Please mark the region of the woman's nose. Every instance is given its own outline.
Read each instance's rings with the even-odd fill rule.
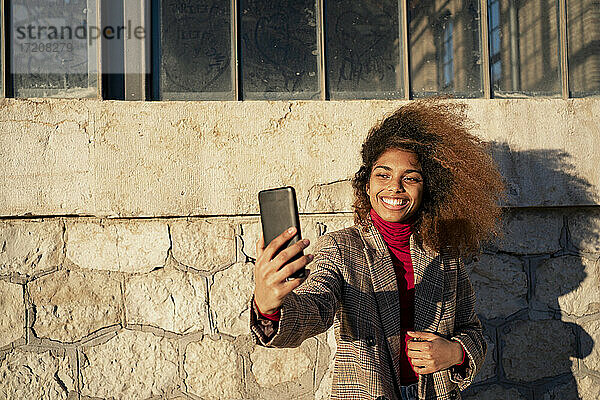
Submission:
[[[388,190],[395,193],[400,192],[404,192],[405,190],[401,182],[393,182],[388,186]]]

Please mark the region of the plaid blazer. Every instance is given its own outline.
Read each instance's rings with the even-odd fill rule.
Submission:
[[[393,264],[383,238],[370,220],[365,232],[359,225],[323,235],[317,243],[314,259],[310,266],[311,272],[307,280],[285,298],[281,308],[281,318],[272,335],[267,335],[255,311],[251,313],[251,332],[257,344],[270,347],[298,347],[305,339],[326,331],[333,323],[337,345],[335,357],[331,399],[399,399],[400,356],[402,349],[399,294]],[[483,363],[486,351],[486,343],[483,338],[481,324],[474,311],[475,295],[461,259],[454,258],[425,249],[416,243],[413,235],[409,241],[415,280],[415,330],[434,332],[446,338],[460,342],[468,358],[468,367],[460,373],[455,367],[430,374],[419,375],[418,388],[419,400],[452,400],[461,398],[459,390],[465,389],[471,382]]]

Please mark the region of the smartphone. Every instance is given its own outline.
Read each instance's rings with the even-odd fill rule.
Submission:
[[[295,191],[293,187],[288,186],[260,191],[258,195],[262,227],[265,246],[290,227],[293,226],[297,229],[296,234],[287,242],[278,249],[277,253],[286,248],[301,240],[300,224]],[[301,278],[305,277],[306,271],[304,267],[290,276],[288,279]],[[304,255],[302,251],[287,262],[295,261]]]

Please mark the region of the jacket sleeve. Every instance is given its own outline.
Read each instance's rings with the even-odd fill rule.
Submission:
[[[333,323],[334,317],[339,307],[341,298],[342,279],[338,267],[341,262],[341,255],[336,241],[329,233],[320,237],[318,241],[313,262],[306,267],[312,271],[304,282],[285,297],[281,309],[281,316],[274,335],[266,335],[263,329],[255,311],[250,312],[250,330],[256,344],[268,347],[297,347],[306,339],[326,331]]]
[[[458,384],[461,391],[467,388],[472,382],[475,376],[482,367],[485,357],[487,346],[483,336],[481,323],[475,312],[475,294],[473,288],[462,260],[459,260],[457,283],[457,297],[454,335],[451,339],[459,342],[465,351],[468,359],[467,365],[460,367],[455,366],[450,369],[450,380]]]

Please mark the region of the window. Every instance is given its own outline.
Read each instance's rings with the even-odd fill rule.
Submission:
[[[600,93],[600,8],[597,1],[589,0],[569,0],[567,4],[568,52],[568,63],[570,92],[573,97],[582,97]]]
[[[329,94],[332,99],[361,98],[400,98],[404,97],[401,39],[401,27],[399,1],[387,0],[372,2],[359,0],[347,1],[335,0],[327,2],[326,23],[326,59]]]
[[[96,10],[96,0],[11,0],[9,10],[11,29],[7,38],[10,42],[10,73],[12,94],[16,97],[96,97],[98,93],[98,40],[92,27],[97,27],[98,16]]]
[[[499,88],[500,82],[502,75],[501,52],[501,40],[500,17],[500,5],[499,0],[490,0],[488,3],[488,18],[489,40],[490,68],[490,77],[492,85],[495,89]]]
[[[319,54],[317,42],[317,10],[315,0],[240,0],[241,52],[240,56],[241,66],[242,98],[247,99],[320,99],[320,90],[318,69],[319,65]]]
[[[153,2],[154,22],[157,39],[155,44],[153,57],[156,77],[154,91],[160,100],[203,100],[214,99],[235,100],[234,79],[235,74],[232,50],[233,49],[231,32],[232,18],[231,2],[225,1],[194,1],[161,0]]]
[[[453,63],[453,24],[451,19],[448,19],[443,25],[443,29],[442,57],[442,61],[441,68],[442,66],[442,71],[441,75],[443,80],[441,84],[444,89],[448,89],[452,87],[454,78]]]
[[[489,61],[492,72],[496,61],[500,61],[505,67],[502,79],[496,80],[493,86],[495,97],[552,96],[561,96],[561,87],[559,53],[558,20],[558,7],[556,0],[498,0],[500,10],[505,10],[506,18],[500,27],[496,43],[493,42],[494,36],[490,35],[490,57],[496,56]],[[493,13],[491,8],[489,14],[491,20]],[[500,42],[500,37],[507,39]],[[492,49],[496,52],[492,56]]]
[[[410,80],[413,97],[421,97],[439,94],[445,94],[468,98],[483,96],[482,75],[482,66],[479,55],[480,49],[479,3],[475,0],[452,0],[446,1],[424,0],[416,2],[409,2],[408,19],[410,67]]]

